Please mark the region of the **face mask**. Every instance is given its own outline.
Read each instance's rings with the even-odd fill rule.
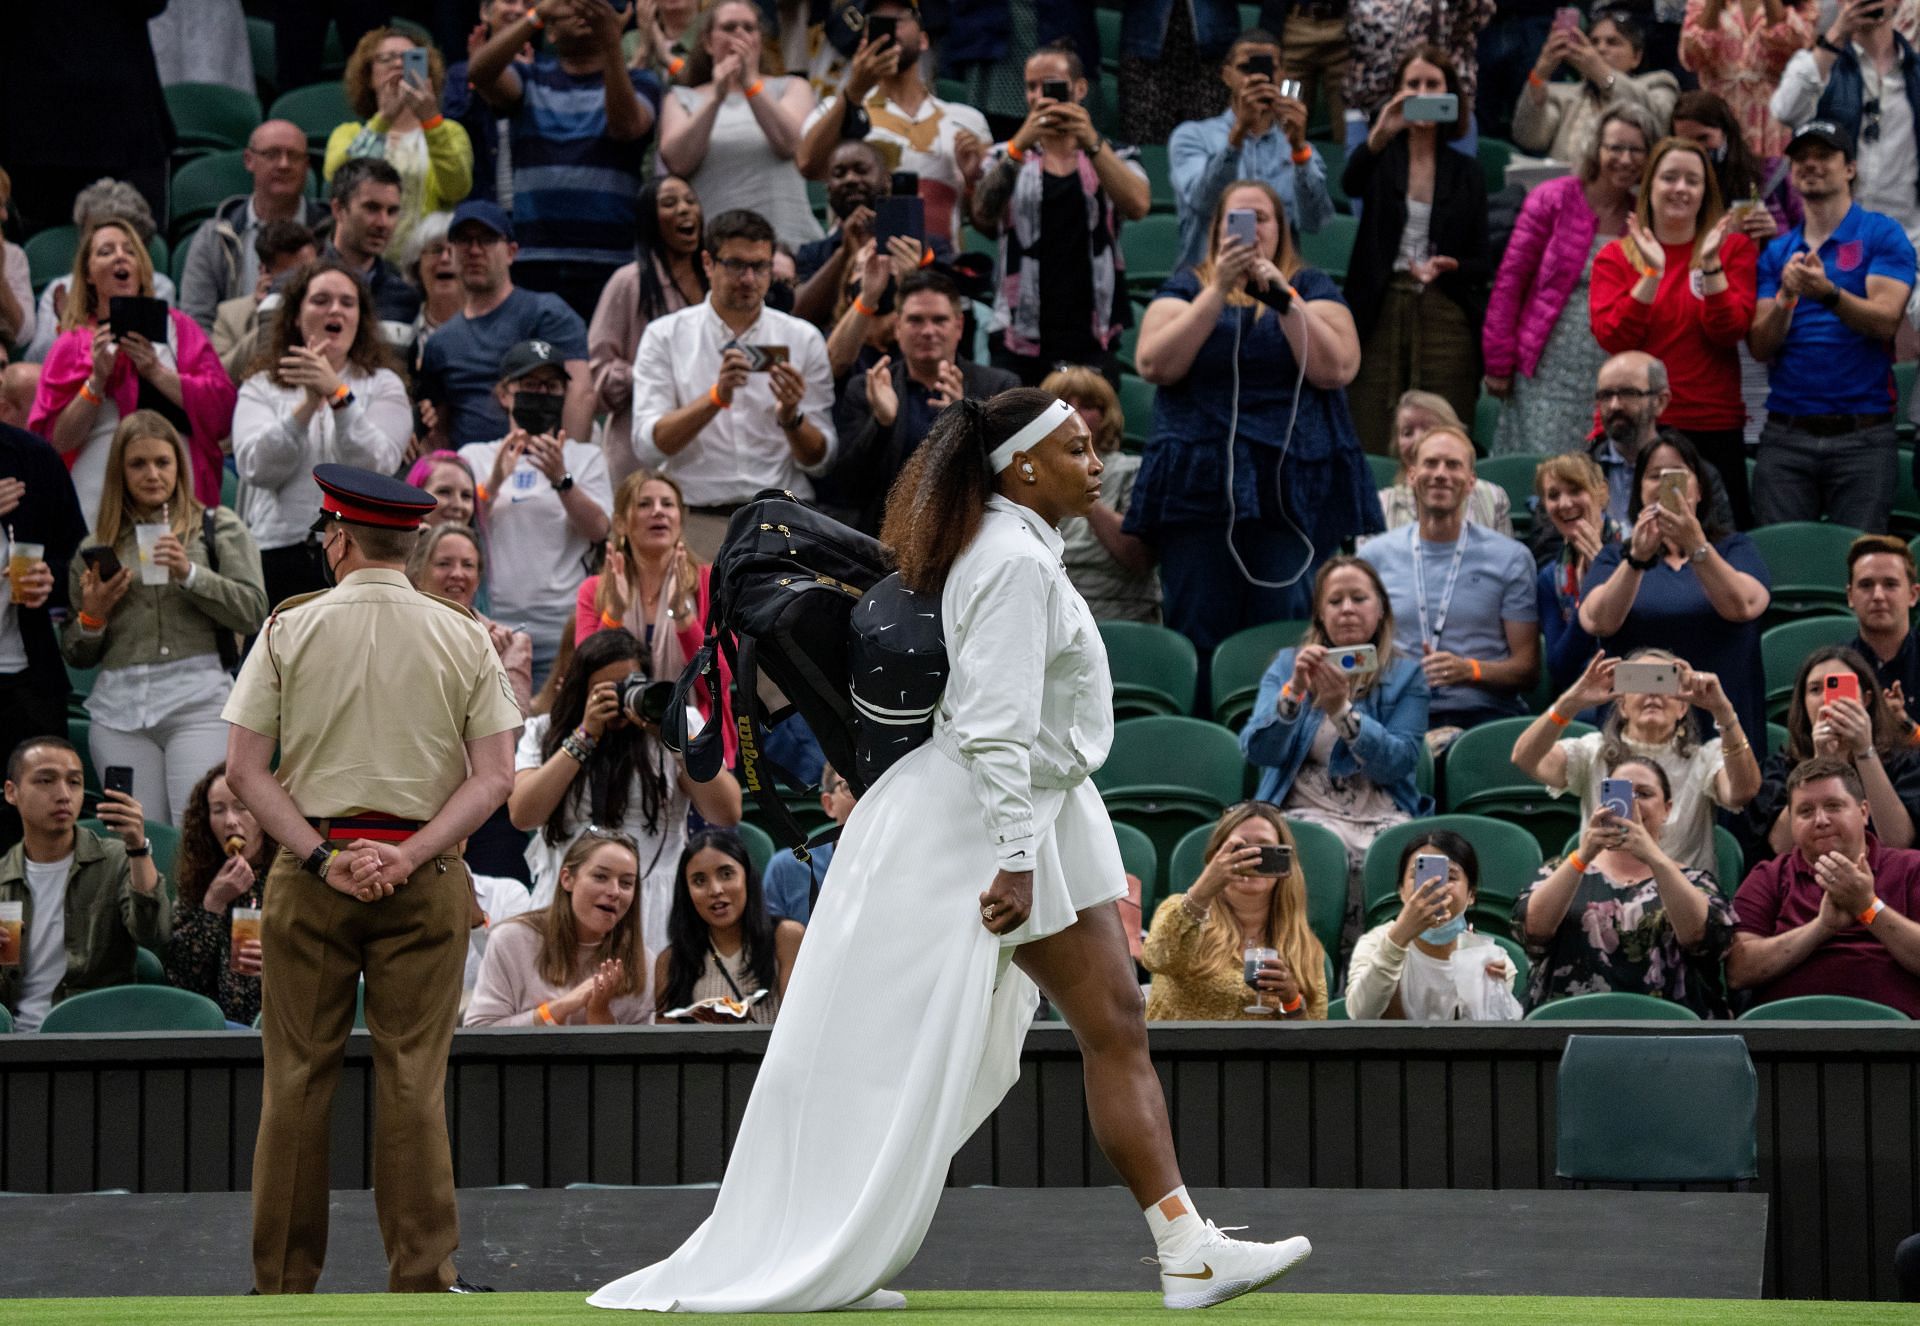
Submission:
[[[1466,930],[1467,922],[1466,914],[1462,912],[1440,926],[1423,931],[1419,937],[1422,941],[1435,946],[1445,945],[1456,939]]]

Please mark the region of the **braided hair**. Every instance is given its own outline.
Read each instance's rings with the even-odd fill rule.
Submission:
[[[989,462],[993,451],[1040,415],[1056,398],[1037,388],[1014,388],[983,402],[964,398],[943,411],[891,487],[880,539],[893,552],[904,584],[916,593],[939,593],[954,562],[976,534],[997,481]]]

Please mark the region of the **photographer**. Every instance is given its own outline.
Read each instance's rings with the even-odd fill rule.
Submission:
[[[1645,51],[1645,35],[1625,12],[1609,10],[1596,16],[1585,34],[1578,25],[1557,26],[1545,42],[1513,115],[1512,136],[1518,146],[1556,161],[1574,163],[1587,159],[1596,144],[1602,116],[1616,105],[1638,105],[1651,112],[1656,125],[1667,125],[1680,88],[1673,74],[1660,69],[1639,73]],[[1552,82],[1563,65],[1579,73],[1578,82]]]
[[[1524,1010],[1510,991],[1513,965],[1494,940],[1467,930],[1467,913],[1477,897],[1478,856],[1467,839],[1444,829],[1417,834],[1402,850],[1398,874],[1402,910],[1395,919],[1368,930],[1355,945],[1349,969],[1346,998],[1348,1014],[1353,1020],[1472,1021],[1520,1020]],[[1448,872],[1443,880],[1415,883],[1416,860],[1424,854],[1443,858]]]
[[[534,686],[542,684],[572,620],[572,604],[591,546],[607,536],[612,496],[603,449],[566,435],[561,424],[569,377],[554,345],[538,340],[520,342],[504,355],[494,396],[513,422],[504,440],[463,445],[459,452],[476,474],[488,476],[478,491],[495,572],[488,582],[490,613],[513,628],[526,630],[533,640]]]
[[[516,829],[535,832],[526,852],[534,877],[534,908],[544,908],[553,898],[563,859],[574,842],[596,827],[628,834],[639,847],[641,933],[657,946],[665,934],[680,854],[686,840],[690,805],[710,824],[729,826],[739,823],[742,799],[738,782],[725,770],[709,783],[692,780],[677,757],[660,744],[657,721],[634,722],[631,707],[648,703],[645,647],[622,627],[599,631],[580,641],[558,687],[552,712],[531,717],[523,731],[516,756],[515,786],[506,806]],[[628,692],[629,707],[622,708],[623,682]]]

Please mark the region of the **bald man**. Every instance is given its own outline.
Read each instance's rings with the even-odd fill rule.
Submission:
[[[24,429],[38,385],[40,365],[32,363],[11,363],[0,369],[0,424]]]
[[[253,292],[260,272],[255,246],[260,226],[272,220],[296,220],[316,230],[327,222],[329,214],[325,203],[305,197],[309,160],[306,134],[296,125],[286,120],[269,120],[254,128],[242,160],[253,180],[252,192],[227,199],[195,233],[181,285],[179,307],[210,333],[220,303]]]

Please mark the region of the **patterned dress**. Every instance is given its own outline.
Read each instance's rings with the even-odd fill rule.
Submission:
[[[1473,98],[1477,83],[1477,35],[1496,14],[1493,0],[1350,0],[1347,27],[1352,58],[1345,91],[1347,107],[1371,113],[1390,98],[1393,71],[1403,53],[1429,41],[1453,54],[1464,97]]]
[[[1791,55],[1812,45],[1815,37],[1810,7],[1787,0],[1780,23],[1768,25],[1764,4],[1747,13],[1739,0],[1727,0],[1712,30],[1701,26],[1706,0],[1688,0],[1678,45],[1681,67],[1697,74],[1702,88],[1723,98],[1740,126],[1750,151],[1763,158],[1783,155],[1791,130],[1773,118],[1768,104]]]
[[[1500,412],[1491,450],[1492,455],[1560,455],[1584,448],[1594,420],[1593,384],[1607,357],[1590,331],[1589,284],[1594,256],[1617,236],[1596,234],[1586,262],[1548,339],[1532,376],[1514,373],[1511,399]]]
[[[1703,940],[1693,951],[1683,948],[1669,922],[1654,879],[1620,883],[1591,868],[1581,877],[1562,923],[1552,937],[1542,943],[1527,936],[1524,923],[1531,897],[1559,865],[1547,864],[1515,902],[1513,929],[1533,965],[1526,1001],[1529,1010],[1555,998],[1592,993],[1636,993],[1684,1004],[1702,1017],[1729,1017],[1722,961],[1731,941],[1736,916],[1705,870],[1682,869],[1685,878],[1707,896],[1708,912]]]
[[[217,1001],[229,1021],[251,1027],[261,1008],[261,978],[236,974],[229,968],[232,908],[237,907],[262,908],[264,876],[257,876],[254,888],[231,903],[227,909],[216,915],[199,906],[176,906],[170,941],[164,963],[170,984]]]

